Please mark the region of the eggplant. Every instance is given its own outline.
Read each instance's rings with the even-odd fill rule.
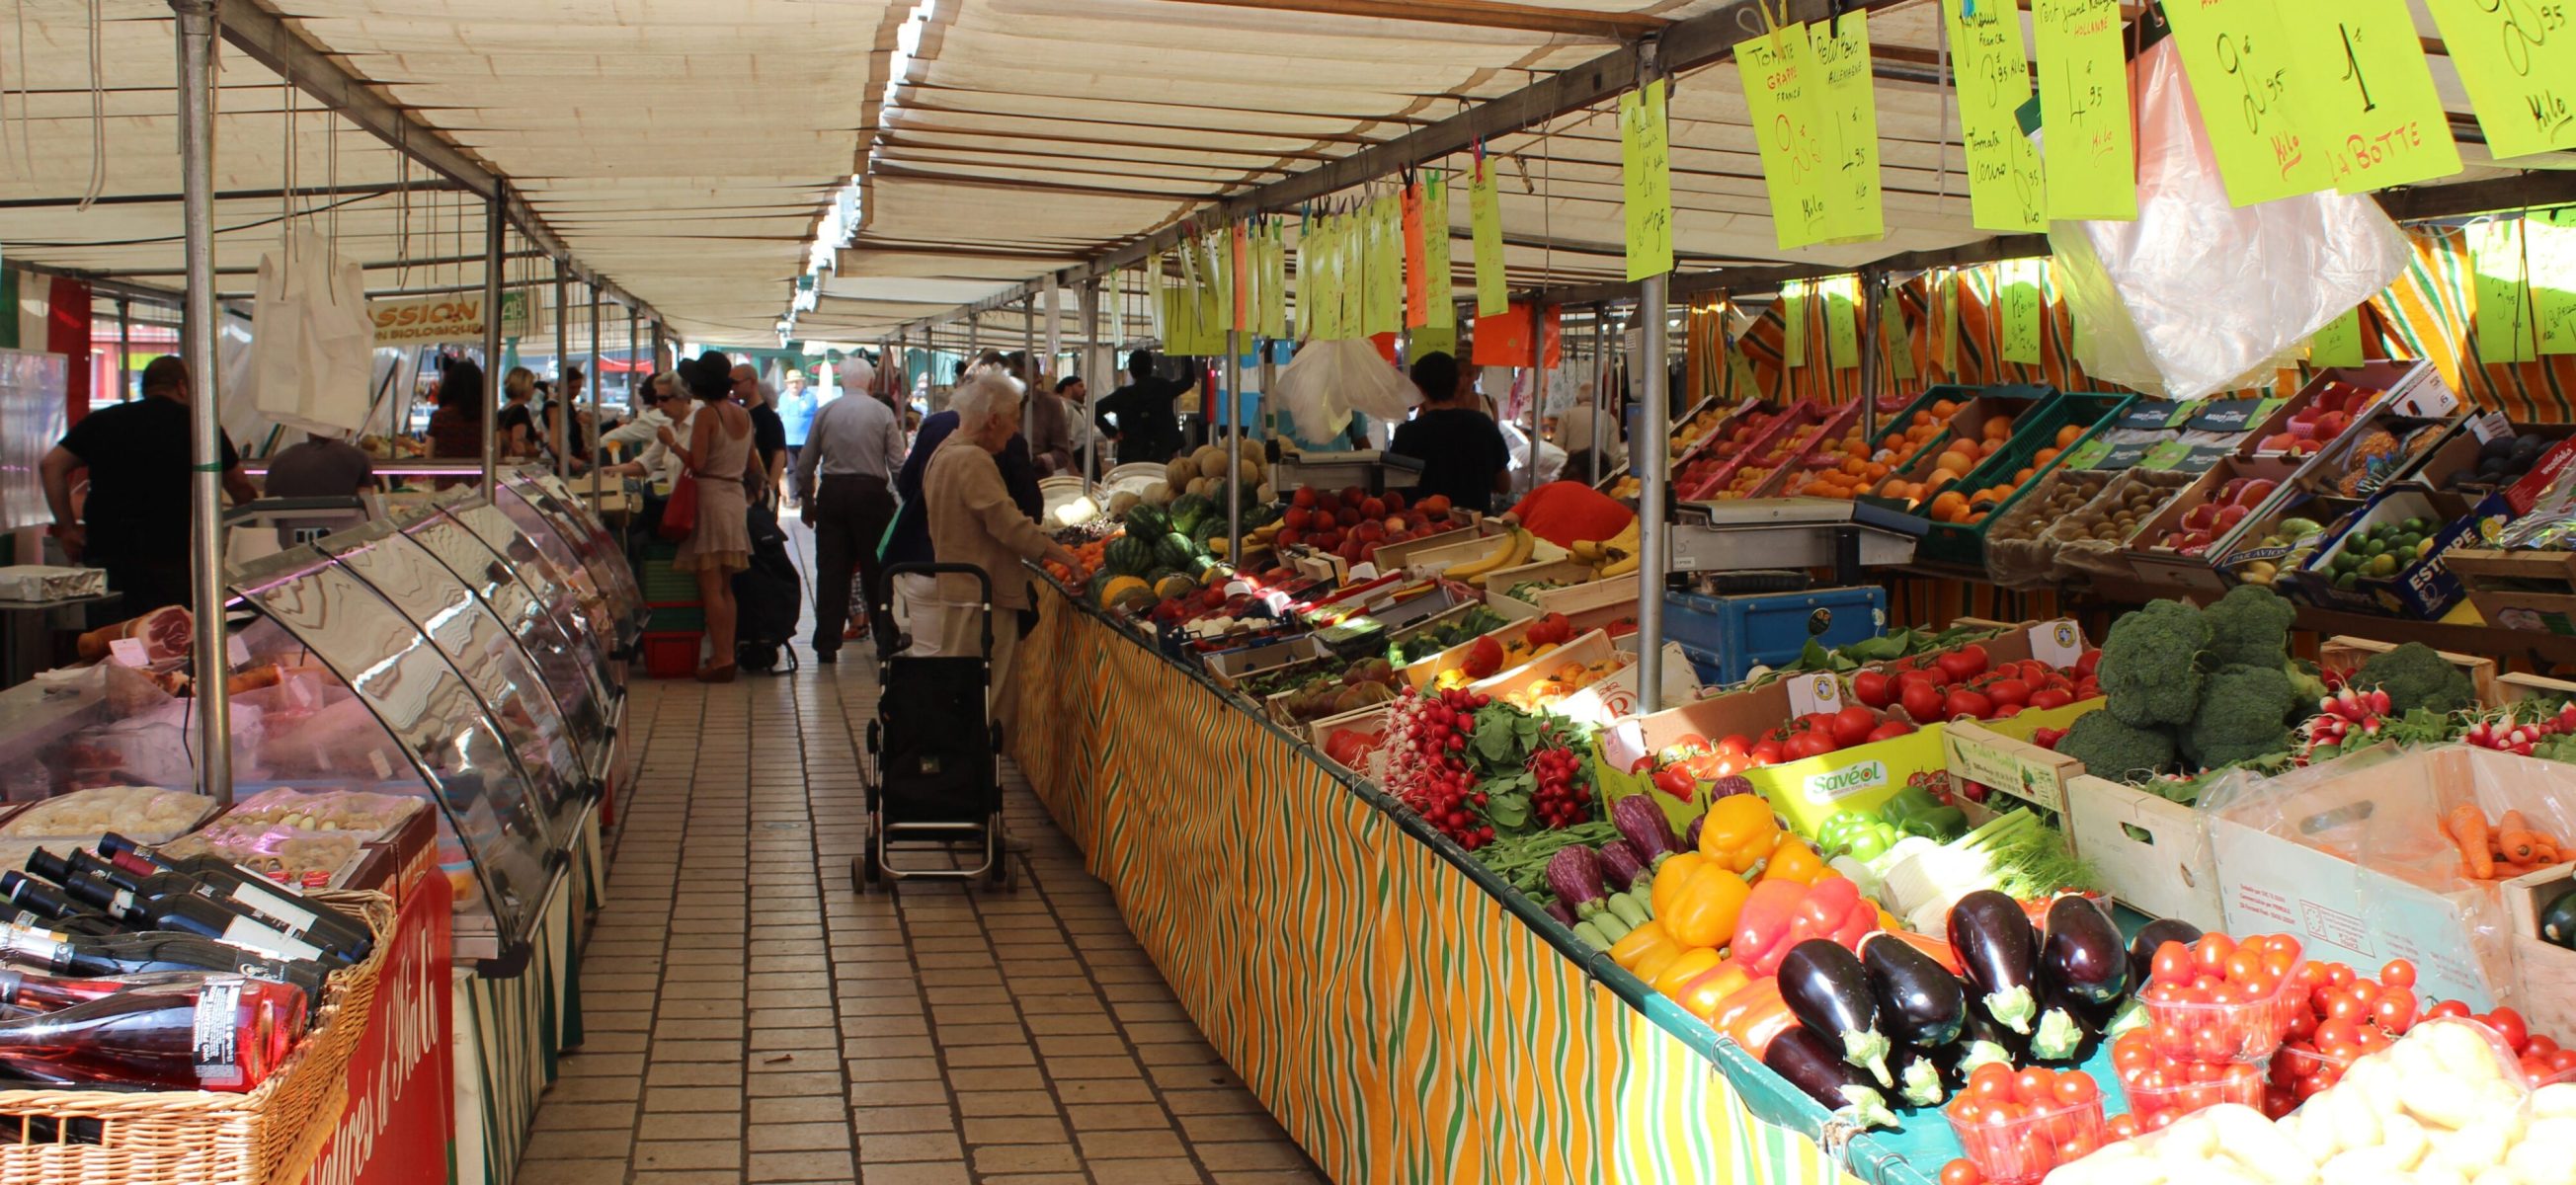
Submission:
[[[1857,956],[1828,938],[1805,939],[1790,949],[1776,969],[1783,1003],[1803,1025],[1830,1040],[1849,1064],[1866,1069],[1881,1087],[1893,1086],[1894,1081],[1885,1061],[1892,1042],[1880,1032],[1878,1004],[1871,992],[1869,976]]]
[[[1600,848],[1598,854],[1604,881],[1615,891],[1625,892],[1646,875],[1643,862],[1635,848],[1623,839],[1609,841]]]
[[[1704,813],[1690,821],[1682,835],[1684,850],[1697,850],[1706,818]]]
[[[1834,1117],[1866,1127],[1895,1127],[1897,1122],[1883,1095],[1837,1055],[1830,1042],[1805,1028],[1792,1027],[1772,1040],[1762,1059],[1764,1065],[1833,1113]]]
[[[1550,901],[1544,908],[1549,915],[1568,927],[1574,926],[1579,920],[1573,911],[1567,908],[1563,900]]]
[[[1986,888],[1968,893],[1950,908],[1945,936],[1957,954],[1978,1002],[1992,1018],[2018,1034],[2029,1036],[2039,1013],[2038,939],[2022,908],[2011,896]]]
[[[2094,1006],[2117,1001],[2129,984],[2129,962],[2117,927],[2097,901],[2073,895],[2056,898],[2047,912],[2047,930],[2041,953],[2042,984]]]
[[[1887,1037],[1901,1044],[1923,1047],[1945,1046],[1956,1040],[1964,1023],[1967,1005],[1965,984],[1919,948],[1890,935],[1880,934],[1863,939],[1859,952]]]
[[[2034,1060],[2056,1063],[2079,1062],[2087,1058],[2104,1037],[2107,1028],[2120,1013],[2125,1000],[2118,997],[2107,1003],[2098,1003],[2077,997],[2061,988],[2051,988],[2044,998],[2041,1019],[2030,1042],[2029,1055]]]
[[[1950,1087],[1954,1091],[1963,1087],[1968,1076],[1980,1065],[1992,1063],[2010,1066],[2018,1065],[2027,1053],[2027,1039],[1995,1021],[1981,1005],[1971,1001],[1958,1039],[1949,1047],[1950,1055],[1947,1066]]]
[[[1592,849],[1580,844],[1571,844],[1555,851],[1544,867],[1544,878],[1549,889],[1561,904],[1572,913],[1572,918],[1562,918],[1569,926],[1576,920],[1590,919],[1605,908],[1605,890],[1598,856]]]
[[[1621,798],[1610,806],[1610,819],[1620,834],[1635,850],[1650,873],[1679,849],[1680,844],[1660,806],[1644,793]]]
[[[2166,941],[2178,942],[2188,945],[2197,942],[2204,932],[2192,924],[2176,919],[2160,918],[2146,922],[2127,946],[2131,984],[2140,987],[2150,982],[2154,952]]]
[[[1901,1044],[1889,1058],[1895,1074],[1897,1094],[1907,1104],[1918,1107],[1937,1106],[1946,1100],[1955,1087],[1942,1065],[1942,1058],[1948,1051]]]

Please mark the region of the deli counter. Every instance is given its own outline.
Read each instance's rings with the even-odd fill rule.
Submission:
[[[622,550],[549,472],[508,472],[489,503],[460,487],[233,571],[227,607],[235,799],[273,788],[368,791],[434,803],[436,861],[454,892],[454,957],[487,977],[512,977],[528,965],[535,935],[564,894],[592,891],[569,874],[599,833],[595,815],[611,786],[624,710],[624,657],[640,633],[645,608]],[[163,664],[136,663],[114,659],[48,673],[0,694],[0,793],[12,806],[100,785],[192,789],[196,735],[186,679]]]

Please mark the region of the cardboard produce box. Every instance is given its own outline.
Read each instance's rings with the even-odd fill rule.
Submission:
[[[2321,642],[2318,662],[2327,670],[2356,671],[2374,656],[2398,649],[2397,643],[2338,634]],[[2468,677],[2476,692],[2478,703],[2485,708],[2501,707],[2517,697],[2506,693],[2496,662],[2489,658],[2437,651],[2438,655],[2459,669]]]
[[[2274,778],[2232,777],[2204,791],[2203,805],[2229,933],[2288,932],[2302,941],[2309,957],[2374,967],[2401,956],[2417,963],[2422,998],[2460,999],[2479,1012],[2503,1003],[2518,1006],[2510,926],[2499,883],[2467,879],[2438,822],[2452,806],[2473,802],[2491,818],[2518,809],[2538,828],[2567,836],[2576,822],[2576,768],[2458,744],[2403,750],[2384,744]]]
[[[2158,588],[2221,595],[2235,582],[2224,566],[2225,557],[2242,549],[2242,542],[2257,523],[2277,518],[2280,506],[2304,493],[2295,481],[2308,461],[2221,458],[2180,493],[2172,497],[2136,532],[2129,545],[2130,572],[2141,582]],[[2234,524],[2201,528],[2186,527],[2198,507],[2230,503],[2241,506],[2253,503]],[[2164,545],[2168,534],[2191,529],[2209,530],[2210,538],[2204,549],[2194,554]],[[2272,482],[2259,497],[2247,497],[2248,482]]]
[[[2444,564],[2447,551],[2484,538],[2487,520],[2500,524],[2507,512],[2501,496],[2491,496],[2472,507],[2454,497],[2401,487],[2378,494],[2362,512],[2332,527],[2310,561],[2287,584],[2276,582],[2276,588],[2297,600],[2346,611],[2437,620],[2467,595],[2463,582]],[[2371,529],[2384,524],[2420,518],[2432,528],[2430,548],[2387,575],[2345,574],[2336,570],[2337,558]]]
[[[2146,791],[2086,773],[2066,780],[2066,832],[2072,845],[2095,871],[2102,889],[2120,902],[2153,916],[2176,918],[2210,932],[2224,929],[2225,920],[2220,883],[2201,822],[2191,807]]]
[[[2563,863],[2503,882],[2501,887],[2513,945],[2517,991],[2532,1032],[2555,1036],[2576,1031],[2576,951],[2542,939],[2538,916],[2560,897],[2576,889],[2576,863]]]
[[[1932,785],[1946,780],[1946,764],[1941,739],[1942,725],[1934,724],[1891,739],[1860,744],[1815,757],[1747,770],[1744,775],[1798,833],[1813,836],[1826,818],[1840,811],[1873,812],[1909,785]],[[1795,717],[1804,703],[1792,703],[1793,687],[1813,681],[1793,678],[1618,722],[1603,737],[1604,756],[1615,768],[1626,769],[1638,757],[1658,751],[1682,735],[1694,733],[1714,741],[1734,733],[1755,739]],[[1889,719],[1904,720],[1901,710],[1887,714]]]

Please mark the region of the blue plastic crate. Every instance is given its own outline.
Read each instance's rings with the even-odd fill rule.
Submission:
[[[1885,590],[1878,585],[1716,597],[1668,591],[1662,628],[1666,639],[1681,643],[1705,685],[1741,682],[1753,666],[1773,666],[1797,657],[1811,638],[1829,649],[1882,635],[1886,618]]]

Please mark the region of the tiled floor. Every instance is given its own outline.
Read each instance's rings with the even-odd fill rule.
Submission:
[[[872,664],[810,665],[802,673],[708,688],[692,683],[637,683],[630,718],[646,745],[640,775],[622,815],[609,893],[583,967],[586,1046],[564,1059],[518,1177],[521,1185],[691,1185],[740,1182],[860,1182],[867,1185],[1324,1181],[1321,1175],[1207,1045],[1127,931],[1108,895],[1022,784],[1009,797],[1013,829],[1032,842],[1015,895],[919,883],[862,897],[852,892],[848,863],[865,830],[857,747],[876,696]]]

